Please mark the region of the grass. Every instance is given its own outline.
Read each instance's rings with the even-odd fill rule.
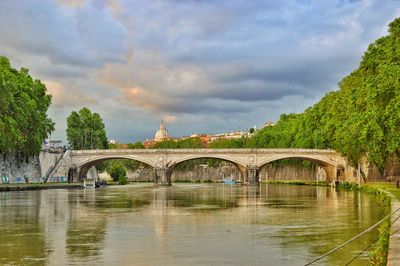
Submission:
[[[17,184],[14,183],[10,184],[0,184],[0,192],[14,191],[27,190],[38,190],[56,188],[78,188],[82,186],[82,183],[23,183]]]
[[[56,187],[63,186],[76,186],[77,184],[81,185],[81,183],[59,183],[52,182],[50,183],[16,183],[4,184],[0,184],[0,187],[39,187],[45,187],[58,186]]]
[[[391,199],[384,191],[390,192],[392,194],[400,201],[400,189],[396,188],[395,184],[387,183],[370,183],[359,186],[353,183],[343,183],[339,186],[343,189],[352,190],[359,190],[366,193],[382,197],[382,200],[385,205],[385,215],[391,214]],[[373,245],[372,249],[369,253],[370,261],[370,265],[386,265],[388,256],[389,242],[391,226],[390,217],[380,224],[379,229],[379,236],[377,242]]]
[[[392,194],[400,201],[400,188],[397,188],[395,184],[391,183],[368,183],[367,185],[363,185],[362,187],[367,186],[367,187],[371,187],[371,186],[381,190],[384,191],[390,192]]]
[[[384,222],[383,222],[379,228],[379,238],[373,249],[370,253],[370,265],[387,265],[387,258],[389,246],[389,241],[391,228],[390,219],[388,219]],[[361,187],[372,187],[381,191],[386,191],[390,193],[395,196],[400,201],[400,188],[397,188],[395,184],[391,183],[372,183]],[[390,199],[391,198],[387,197],[389,202],[386,212],[389,213],[391,212],[390,203]]]
[[[177,180],[172,180],[172,183],[217,183],[217,181],[214,181],[210,179],[205,180],[195,179],[197,180],[181,179],[175,179]]]
[[[259,183],[264,184],[277,184],[296,185],[302,185],[319,186],[326,186],[330,185],[326,182],[324,181],[315,182],[317,181],[306,181],[288,180],[273,180],[269,181],[262,181]]]

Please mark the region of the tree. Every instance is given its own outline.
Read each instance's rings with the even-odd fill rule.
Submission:
[[[366,158],[382,171],[386,163],[391,159],[400,160],[400,30],[400,17],[389,24],[389,35],[380,38],[368,47],[360,63],[359,67],[342,80],[337,91],[328,93],[316,104],[300,114],[282,115],[280,119],[275,126],[265,128],[257,132],[256,136],[249,141],[253,146],[271,148],[275,147],[284,148],[333,148],[345,156],[353,166],[357,165],[362,158]]]
[[[134,143],[128,143],[127,147],[129,148],[127,149],[143,149],[145,148],[143,143],[139,141],[138,141]]]
[[[122,163],[113,163],[115,164],[111,164],[110,167],[107,168],[107,172],[109,173],[113,180],[114,181],[120,181],[124,182],[126,178],[126,170]]]
[[[209,148],[217,148],[215,149],[224,148],[222,149],[229,148],[245,148],[247,139],[246,137],[242,137],[238,139],[218,139],[213,141],[209,144]]]
[[[48,95],[45,85],[39,80],[34,80],[28,73],[28,69],[22,67],[20,71],[12,68],[9,61],[6,57],[0,56],[0,153],[4,154],[8,153],[19,154],[28,157],[39,153],[44,141],[54,129],[54,124],[51,119],[47,117],[47,111],[51,103],[51,95]]]
[[[98,113],[92,113],[88,108],[84,107],[79,112],[73,111],[67,119],[67,139],[69,143],[73,149],[103,149],[108,148],[108,141],[106,136],[105,127],[101,117]]]
[[[198,137],[193,137],[189,138],[180,140],[167,140],[160,142],[156,143],[154,147],[152,148],[159,149],[180,149],[199,148],[204,148],[204,145]]]

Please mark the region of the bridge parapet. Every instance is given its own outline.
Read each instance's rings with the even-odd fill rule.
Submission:
[[[203,148],[201,149],[107,149],[85,150],[71,150],[71,155],[93,154],[116,153],[120,154],[122,153],[126,154],[135,153],[141,154],[156,153],[160,154],[163,153],[176,153],[180,154],[195,153],[203,153],[207,154],[214,153],[246,153],[253,154],[276,153],[280,154],[285,153],[294,153],[323,154],[340,155],[335,150],[327,149],[275,149],[255,148],[221,149],[213,149]]]

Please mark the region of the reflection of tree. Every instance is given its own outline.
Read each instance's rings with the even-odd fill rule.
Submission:
[[[233,208],[238,207],[238,197],[237,193],[233,193],[229,190],[225,192],[223,186],[215,187],[217,186],[211,186],[206,189],[197,189],[181,191],[173,189],[171,190],[169,195],[168,200],[172,201],[174,207],[190,207],[201,206],[205,205],[207,210],[213,210],[207,207],[213,206],[217,206],[219,208]],[[202,210],[199,207],[198,210]]]
[[[264,198],[265,204],[268,208],[273,208],[276,215],[270,217],[270,223],[281,229],[271,235],[280,239],[280,244],[284,250],[307,249],[307,253],[315,255],[310,260],[340,245],[367,228],[378,220],[384,215],[384,209],[379,201],[368,195],[351,192],[341,191],[337,193],[333,190],[328,188],[316,187],[282,186],[269,186],[266,190],[268,196]],[[376,241],[378,230],[374,230],[336,252],[328,256],[325,261],[328,265],[344,265],[354,257],[363,248]],[[281,226],[281,220],[285,220],[285,226]],[[289,212],[283,209],[291,208]],[[333,191],[333,196],[328,193]]]
[[[127,212],[133,211],[137,208],[145,207],[151,203],[150,198],[150,196],[148,192],[144,193],[140,193],[131,192],[127,193],[123,193],[125,194],[120,193],[111,198],[109,197],[101,197],[96,199],[96,203],[95,203],[97,208],[102,208],[106,209],[113,208],[125,208],[130,209],[132,210],[127,210]]]
[[[9,264],[24,265],[40,261],[43,265],[49,252],[46,245],[43,229],[39,222],[39,192],[31,192],[27,194],[11,193],[1,193],[2,204],[0,208],[0,265]]]
[[[99,256],[103,247],[103,242],[106,231],[106,215],[103,213],[95,210],[92,206],[95,205],[97,195],[95,191],[83,191],[83,193],[69,193],[68,196],[69,211],[68,218],[68,222],[66,230],[66,251],[72,262],[76,257],[77,259],[88,257]]]
[[[38,223],[33,223],[28,226],[25,222],[12,221],[11,223],[2,223],[0,229],[0,264],[4,265],[7,264],[25,265],[33,262],[37,262],[41,260],[44,262],[49,252],[46,248],[46,244],[43,232]]]
[[[119,190],[111,190],[87,191],[83,193],[69,193],[70,215],[70,221],[67,227],[67,238],[66,243],[67,249],[67,253],[71,259],[98,256],[102,253],[104,239],[106,232],[106,228],[107,210],[118,208],[124,209],[124,212],[131,212],[138,208],[146,206],[150,204],[149,191],[138,191],[130,189]]]
[[[80,219],[74,219],[73,222],[70,222],[67,227],[67,238],[66,243],[67,253],[72,261],[75,258],[81,258],[97,256],[101,254],[103,247],[103,242],[105,234],[106,221],[104,217],[89,217],[91,216]]]
[[[129,197],[127,197],[123,199],[113,200],[109,200],[107,199],[96,202],[96,207],[105,208],[125,208],[132,209],[131,211],[135,211],[133,209],[143,207],[150,204],[149,200],[145,198],[140,198],[136,195],[132,195]]]

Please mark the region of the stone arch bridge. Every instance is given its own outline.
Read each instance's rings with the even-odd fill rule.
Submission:
[[[72,172],[75,178],[85,178],[89,169],[99,163],[107,160],[116,159],[132,159],[146,164],[151,166],[155,169],[154,174],[154,179],[157,184],[166,185],[171,185],[171,175],[173,170],[179,163],[193,159],[208,158],[214,158],[224,160],[233,163],[239,170],[241,174],[241,181],[244,183],[258,183],[259,179],[259,171],[265,165],[273,161],[290,158],[295,158],[302,159],[314,162],[325,172],[326,180],[330,182],[336,180],[340,177],[347,180],[353,178],[355,172],[353,168],[349,166],[345,158],[335,151],[331,150],[301,149],[111,149],[107,150],[71,150],[61,163],[56,172],[65,176]]]

